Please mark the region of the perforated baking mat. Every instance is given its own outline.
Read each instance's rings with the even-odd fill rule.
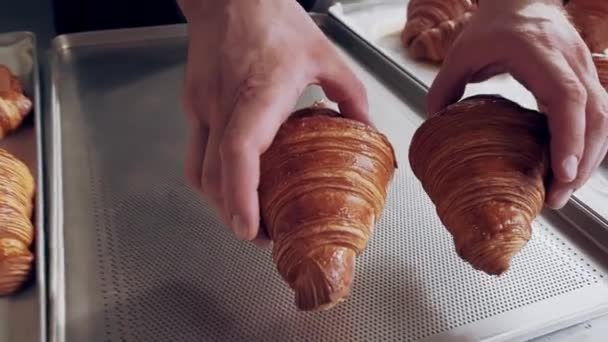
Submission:
[[[314,17],[336,44],[337,49],[367,87],[371,111],[377,125],[394,144],[400,165],[382,218],[365,253],[358,260],[352,298],[328,312],[306,313],[296,311],[291,292],[277,274],[269,252],[235,240],[220,224],[212,210],[185,184],[183,166],[187,129],[179,102],[186,52],[185,28],[177,26],[80,34],[59,37],[54,43],[51,80],[52,125],[53,162],[51,167],[55,193],[52,244],[52,341],[481,341],[524,340],[605,313],[608,309],[606,256],[560,217],[547,212],[536,220],[532,240],[515,259],[511,270],[500,279],[476,272],[456,256],[451,238],[436,216],[433,206],[407,164],[407,150],[412,134],[422,121],[418,107],[421,98],[407,96],[419,92],[413,84],[401,93],[386,85],[396,80],[397,69],[380,78],[369,70],[386,70],[391,66],[325,16]],[[300,108],[322,97],[320,89],[311,86],[298,104]]]
[[[413,60],[404,49],[400,39],[400,34],[404,27],[406,22],[408,0],[343,0],[329,8],[330,15],[342,23],[397,66],[406,72],[420,85],[426,89],[430,87],[439,70],[439,65],[420,61]],[[597,171],[585,185],[574,194],[572,204],[577,206],[581,210],[589,213],[608,230],[608,156]],[[499,94],[529,108],[538,109],[535,99],[531,93],[512,77],[507,74],[503,74],[481,83],[467,85],[464,96],[487,93]]]
[[[38,64],[35,35],[30,32],[19,31],[15,32],[0,33],[0,65],[5,65],[20,81],[24,89],[25,95],[29,97],[32,102],[32,110],[19,127],[10,134],[0,140],[0,148],[4,149],[26,164],[36,181],[35,213],[32,218],[35,230],[35,236],[31,251],[36,256],[30,277],[19,291],[11,295],[0,298],[0,342],[27,341],[42,341],[46,334],[46,314],[45,310],[46,294],[46,258],[44,216],[45,198],[43,179],[40,175],[43,168],[44,159],[41,150],[41,131],[40,122],[41,118],[40,105]]]

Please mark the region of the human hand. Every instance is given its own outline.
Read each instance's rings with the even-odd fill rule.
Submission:
[[[608,93],[601,86],[589,50],[578,33],[568,20],[561,6],[561,0],[482,0],[469,24],[452,46],[445,61],[428,94],[428,111],[433,114],[462,97],[467,83],[483,81],[502,72],[508,72],[535,96],[540,110],[547,114],[551,136],[551,153],[553,181],[549,188],[546,203],[549,207],[557,209],[564,206],[574,191],[585,183],[600,164],[608,149]]]
[[[298,99],[308,85],[319,84],[329,99],[337,103],[345,116],[368,123],[366,94],[363,85],[350,70],[334,48],[303,9],[295,1],[275,0],[235,0],[206,2],[198,0],[182,0],[180,4],[189,22],[189,48],[185,79],[184,108],[190,121],[191,133],[187,163],[187,177],[212,203],[221,217],[239,239],[263,241],[263,235],[259,230],[260,217],[257,190],[260,174],[260,156],[271,144],[280,126],[294,109]]]

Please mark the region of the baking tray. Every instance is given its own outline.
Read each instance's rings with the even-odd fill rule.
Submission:
[[[51,257],[51,341],[322,341],[392,341],[506,341],[532,338],[608,312],[607,255],[556,214],[547,211],[535,221],[533,239],[515,260],[512,269],[501,278],[490,277],[473,270],[456,256],[450,236],[438,220],[434,208],[407,164],[407,150],[413,133],[422,121],[419,89],[396,75],[403,72],[382,60],[380,55],[328,16],[314,15],[316,22],[335,43],[338,50],[366,86],[375,123],[392,140],[400,165],[382,218],[365,253],[359,258],[352,298],[327,313],[296,312],[291,292],[276,273],[270,253],[234,239],[220,224],[213,212],[184,182],[183,158],[187,129],[179,101],[186,54],[186,34],[184,25],[64,35],[54,41],[49,92],[52,114],[45,117],[52,129],[48,142],[53,148],[49,175],[53,181]],[[309,87],[297,107],[308,105],[323,95],[317,87]]]
[[[42,174],[44,162],[42,150],[42,140],[40,100],[40,87],[36,39],[34,33],[18,31],[0,34],[0,63],[9,67],[14,74],[19,78],[23,85],[25,94],[33,101],[33,110],[17,130],[0,141],[0,147],[10,152],[26,164],[35,178],[37,186],[34,217],[35,233],[34,245],[35,268],[30,279],[21,290],[14,295],[0,298],[0,341],[45,341],[46,331],[46,265],[44,212],[45,206],[44,178]]]
[[[400,39],[400,34],[406,22],[408,0],[366,0],[350,1],[346,0],[337,3],[329,8],[330,15],[346,26],[355,34],[405,72],[420,86],[427,90],[431,85],[439,70],[439,64],[413,60],[403,48]],[[579,210],[584,212],[602,225],[608,235],[608,156],[587,183],[572,196],[571,204]],[[538,109],[535,99],[531,93],[512,77],[507,74],[503,74],[481,83],[471,84],[467,87],[464,96],[487,93],[499,94],[531,109]]]

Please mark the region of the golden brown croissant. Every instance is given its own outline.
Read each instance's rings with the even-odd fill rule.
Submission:
[[[591,51],[600,53],[608,49],[608,1],[604,0],[570,0],[565,4],[565,8],[572,22]]]
[[[3,296],[11,294],[18,290],[28,277],[34,258],[30,250],[34,237],[34,232],[31,220],[33,209],[33,200],[35,189],[34,179],[27,166],[5,150],[0,149],[0,295]]]
[[[402,43],[407,49],[412,58],[422,60],[428,60],[436,62],[441,62],[445,57],[447,52],[454,41],[468,22],[476,6],[474,1],[468,0],[411,0],[408,5],[407,14],[407,21],[401,36]]]
[[[12,74],[8,67],[0,64],[0,138],[4,137],[19,127],[19,126],[30,112],[32,108],[32,103],[30,99],[24,95],[21,83],[16,76]]]
[[[531,237],[531,223],[542,209],[545,197],[545,187],[550,171],[547,122],[544,115],[524,108],[504,98],[491,95],[476,95],[452,105],[423,123],[415,133],[409,151],[410,163],[413,171],[434,204],[439,217],[453,237],[457,254],[477,269],[490,274],[500,275],[509,268],[512,257],[520,251]]]
[[[349,296],[355,264],[355,259],[366,247],[376,221],[382,213],[389,185],[396,167],[396,161],[393,149],[386,137],[367,125],[341,117],[337,112],[323,108],[309,108],[297,112],[282,125],[272,145],[262,156],[259,193],[263,225],[273,243],[273,257],[279,273],[295,292],[295,303],[300,310],[320,310],[329,309]]]
[[[597,70],[600,82],[608,91],[608,55],[602,54],[593,54],[592,57]]]

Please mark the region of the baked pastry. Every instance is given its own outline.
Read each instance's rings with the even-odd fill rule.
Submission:
[[[476,1],[468,0],[412,0],[408,3],[407,12],[407,21],[401,36],[402,43],[406,48],[411,57],[418,60],[426,60],[436,62],[441,62],[445,57],[449,49],[464,27],[469,21],[472,14],[476,7]]]
[[[314,107],[297,111],[282,125],[269,149],[262,155],[259,194],[261,208],[262,224],[273,243],[273,258],[279,273],[295,292],[295,304],[301,310],[324,310],[329,309],[349,296],[353,279],[356,258],[366,247],[375,223],[383,211],[389,185],[396,167],[396,160],[392,146],[385,136],[365,124],[341,117],[337,112],[326,108]]]
[[[598,72],[599,79],[601,84],[608,90],[608,55],[604,54],[600,54],[594,53],[596,54],[592,54],[592,57],[595,65]]]
[[[545,115],[526,109],[511,101],[495,95],[476,95],[454,104],[426,120],[416,131],[410,146],[409,159],[413,172],[436,207],[436,211],[441,221],[453,237],[457,254],[476,269],[498,276],[508,270],[512,258],[524,247],[531,237],[531,224],[543,207],[547,182],[550,174],[549,135]]]
[[[7,136],[10,132],[15,130],[20,126],[24,119],[30,112],[32,108],[32,101],[26,96],[24,94],[21,83],[17,77],[11,72],[9,68],[3,65],[0,65],[0,138]]]
[[[11,295],[20,288],[28,277],[32,267],[33,255],[30,250],[34,237],[34,231],[31,219],[33,208],[33,200],[35,189],[34,179],[27,166],[5,150],[0,149],[0,296]]]
[[[601,53],[608,49],[608,1],[604,0],[570,0],[565,4],[565,8],[572,22],[591,51]]]

